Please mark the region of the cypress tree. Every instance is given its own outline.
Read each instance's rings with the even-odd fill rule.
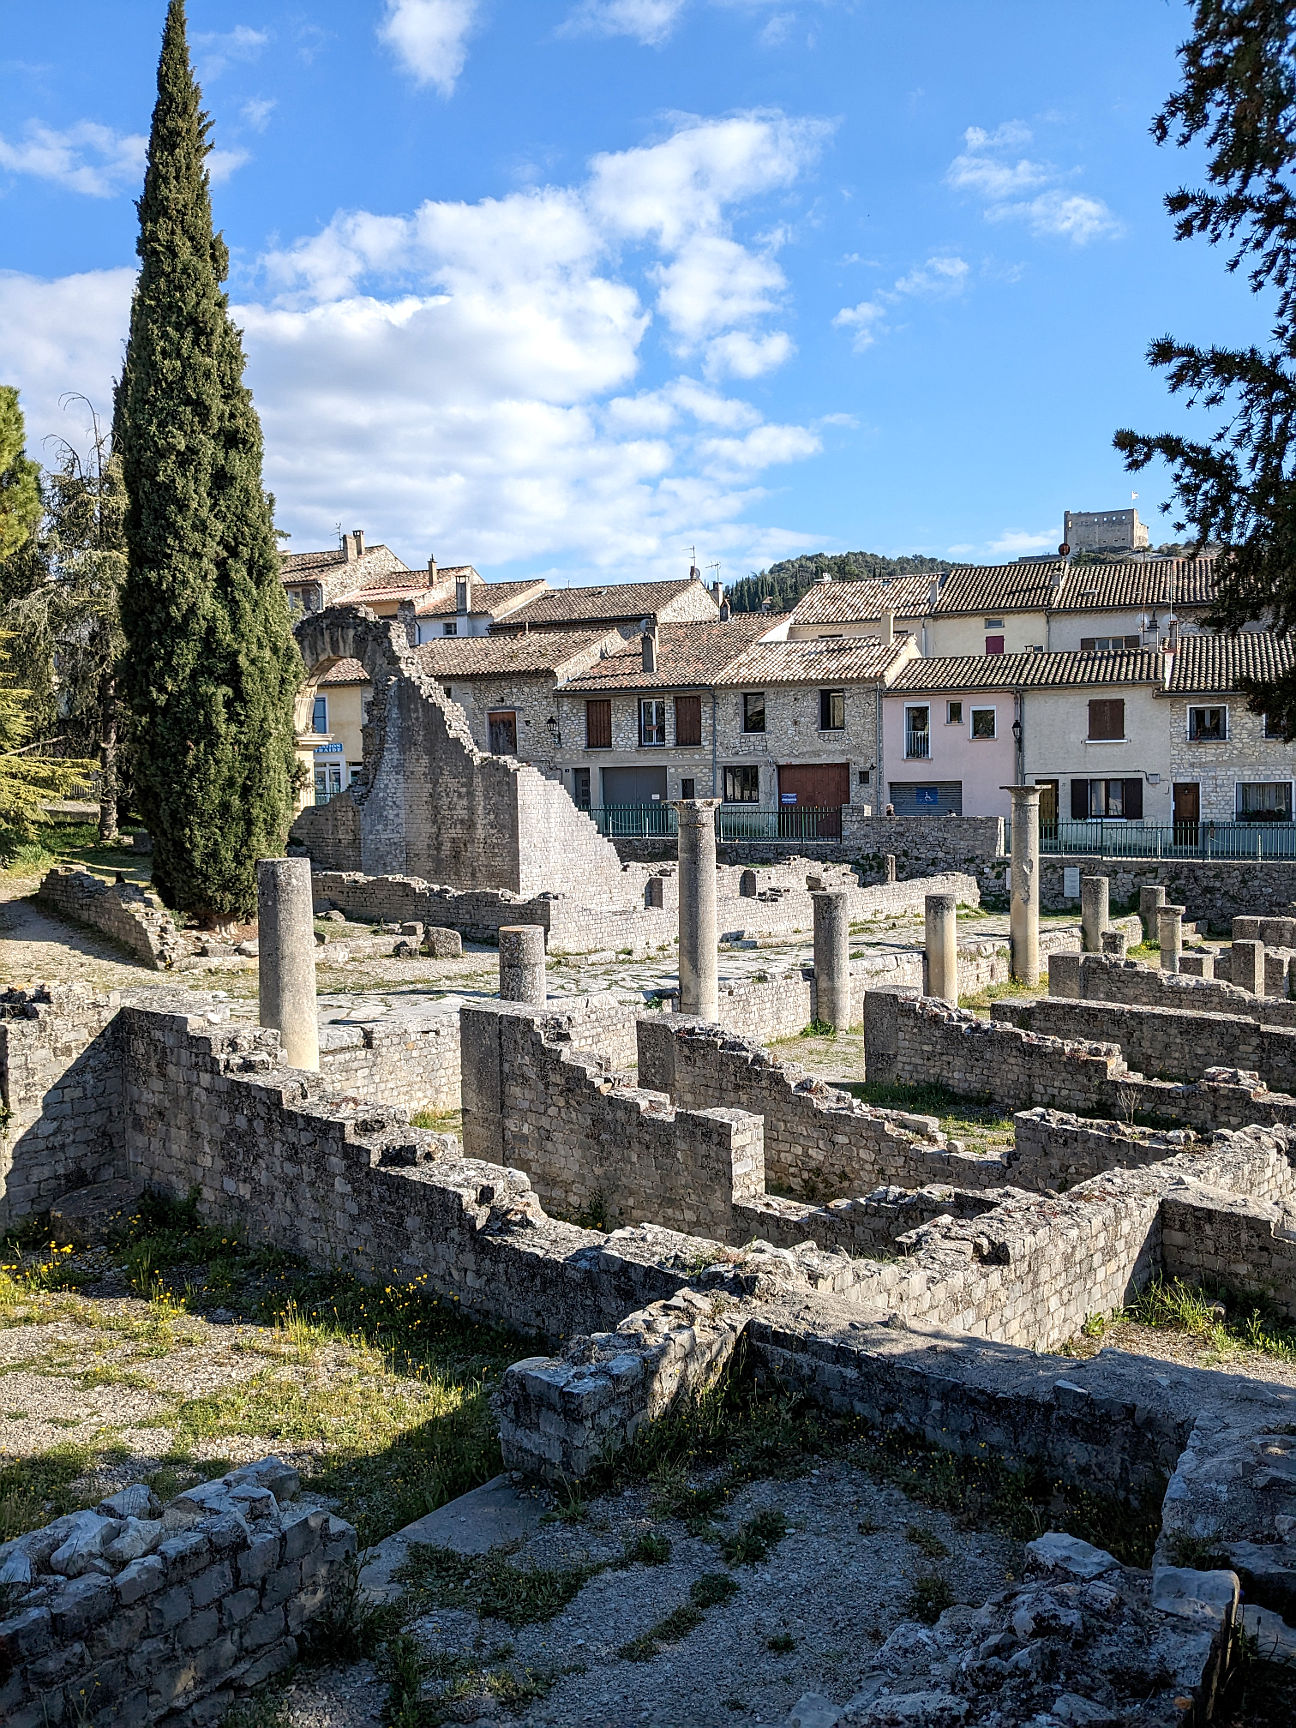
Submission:
[[[270,502],[262,488],[262,432],[244,381],[245,354],[221,287],[228,268],[228,249],[213,228],[206,158],[209,128],[187,49],[184,0],[169,0],[136,242],[141,264],[115,413],[114,448],[121,458],[127,495],[125,529],[128,563],[121,599],[123,696],[133,716],[136,802],[154,840],[153,881],[164,902],[209,924],[250,917],[256,905],[255,860],[282,853],[291,816],[294,760],[293,699],[302,674],[282,584]]]

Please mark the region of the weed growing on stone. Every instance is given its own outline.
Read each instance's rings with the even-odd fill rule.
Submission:
[[[418,1612],[435,1607],[463,1607],[515,1627],[551,1619],[569,1603],[589,1579],[605,1568],[598,1564],[583,1564],[566,1567],[515,1566],[499,1553],[468,1557],[434,1545],[410,1544],[409,1556],[397,1576],[406,1584]]]
[[[780,1509],[764,1509],[743,1522],[739,1529],[721,1540],[721,1551],[728,1565],[755,1564],[765,1559],[787,1533],[787,1519]]]
[[[945,1543],[931,1531],[912,1523],[906,1526],[905,1535],[910,1542],[929,1558],[936,1559],[947,1557],[949,1552]]]
[[[663,1645],[680,1642],[701,1625],[707,1609],[721,1604],[736,1594],[739,1586],[728,1574],[704,1574],[694,1581],[690,1589],[690,1600],[673,1610],[645,1632],[621,1647],[618,1653],[623,1659],[634,1661],[650,1661],[657,1655]]]
[[[592,1495],[646,1479],[651,1483],[659,1515],[681,1518],[700,1534],[716,1534],[714,1523],[733,1494],[747,1482],[800,1476],[819,1458],[841,1458],[916,1500],[973,1527],[1028,1541],[1049,1529],[1062,1529],[1108,1550],[1125,1564],[1148,1565],[1160,1527],[1159,1492],[1137,1507],[1054,1478],[1037,1469],[1014,1469],[984,1446],[976,1457],[960,1457],[913,1435],[872,1430],[861,1418],[831,1412],[778,1385],[756,1384],[740,1365],[724,1382],[693,1403],[640,1430],[631,1447],[599,1468],[585,1486]]]
[[[948,1136],[963,1140],[971,1152],[983,1152],[1002,1145],[1012,1145],[1014,1137],[1013,1117],[987,1097],[965,1097],[934,1083],[916,1085],[907,1083],[851,1082],[843,1088],[865,1103],[936,1117],[940,1127]]]
[[[797,1639],[792,1635],[784,1633],[772,1636],[766,1640],[766,1646],[773,1654],[791,1654],[797,1647]]]
[[[660,1565],[669,1562],[672,1549],[670,1540],[661,1534],[653,1532],[644,1532],[626,1544],[623,1550],[623,1563],[627,1565],[638,1563],[649,1565]]]
[[[992,1002],[1004,999],[1036,999],[1046,992],[1040,985],[1028,985],[1010,980],[990,984],[975,992],[960,996],[957,1004],[960,1009],[978,1010],[988,1008]]]
[[[835,1026],[817,1019],[812,1019],[798,1035],[802,1039],[817,1038],[835,1038],[838,1030]]]
[[[916,1578],[902,1606],[902,1612],[905,1617],[933,1625],[945,1610],[954,1605],[955,1598],[951,1587],[946,1579],[938,1573],[929,1572],[920,1575]]]
[[[1198,1286],[1156,1278],[1118,1318],[1146,1325],[1184,1332],[1199,1337],[1223,1355],[1242,1346],[1285,1361],[1296,1361],[1296,1328],[1263,1300],[1218,1286]]]

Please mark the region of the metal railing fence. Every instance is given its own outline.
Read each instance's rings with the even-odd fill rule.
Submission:
[[[773,808],[737,803],[722,805],[716,814],[717,839],[727,842],[745,840],[837,840],[842,837],[841,807],[780,806]],[[641,805],[592,806],[584,811],[607,838],[644,838],[671,837],[677,833],[676,813],[671,804],[664,801]]]
[[[1249,822],[1206,820],[1163,825],[1104,819],[1089,820],[1059,820],[1041,823],[1041,848],[1044,853],[1155,860],[1164,859],[1271,860],[1296,859],[1296,822]]]

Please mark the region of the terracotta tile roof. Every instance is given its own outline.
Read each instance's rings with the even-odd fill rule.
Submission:
[[[842,622],[880,622],[883,609],[890,606],[897,618],[917,618],[927,614],[932,576],[902,576],[889,581],[873,578],[819,582],[802,597],[790,614],[793,624],[818,624]]]
[[[1215,597],[1215,556],[1197,558],[1171,558],[1149,562],[1133,561],[1118,564],[1069,567],[1059,610],[1072,611],[1103,610],[1126,610],[1209,605]]]
[[[587,620],[634,621],[661,611],[691,588],[692,578],[618,583],[550,591],[510,615],[507,622],[510,629],[539,625],[583,622]]]
[[[494,618],[513,610],[530,595],[540,596],[546,593],[547,585],[542,579],[516,582],[488,582],[480,578],[470,566],[444,568],[439,571],[439,578],[449,578],[449,585],[444,592],[440,590],[415,604],[416,616],[455,615],[457,608],[455,579],[470,572],[474,577],[472,592],[472,613],[488,613]]]
[[[606,631],[565,632],[546,631],[527,634],[440,638],[421,644],[415,651],[422,668],[436,678],[461,680],[481,676],[518,675],[561,675],[568,667],[583,672],[586,663],[596,655],[600,644],[621,639]]]
[[[1292,637],[1266,632],[1241,631],[1237,636],[1192,633],[1181,635],[1166,694],[1226,693],[1239,691],[1242,678],[1268,680],[1290,671],[1296,662],[1296,644]]]
[[[912,639],[902,634],[888,644],[879,637],[860,637],[798,641],[757,642],[722,670],[715,681],[719,685],[751,688],[780,683],[810,683],[827,684],[877,680],[912,650]]]
[[[569,681],[563,688],[575,691],[602,691],[709,686],[723,668],[771,626],[771,620],[759,614],[735,614],[727,621],[666,624],[659,627],[657,670],[650,673],[642,669],[642,638],[637,636],[596,662],[580,676]]]
[[[357,591],[379,586],[426,586],[427,571],[409,571],[400,558],[385,545],[378,543],[368,547],[360,556],[349,561],[341,549],[296,553],[281,553],[281,575],[286,583],[325,579],[338,576],[346,569],[352,572],[351,585]]]
[[[1055,593],[1058,579],[1065,576],[1066,564],[1059,560],[1042,563],[955,567],[943,581],[934,610],[934,616],[981,613],[994,615],[1004,612],[1046,609]]]
[[[932,616],[988,615],[1029,611],[1076,612],[1206,606],[1214,599],[1214,556],[1076,566],[1059,560],[991,566],[958,566],[941,579]],[[816,584],[790,614],[795,625],[880,621],[883,607],[890,605],[899,619],[929,615],[930,577],[904,577],[887,584],[875,579]]]
[[[335,663],[317,682],[318,686],[366,684],[370,682],[368,674],[361,663],[354,659],[344,659]]]
[[[1162,656],[1154,649],[1111,653],[1065,652],[936,658],[910,661],[890,688],[890,693],[921,693],[943,691],[1062,687],[1143,683],[1160,684],[1164,675]]]

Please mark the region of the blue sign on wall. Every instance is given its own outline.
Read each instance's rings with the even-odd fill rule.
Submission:
[[[915,787],[915,801],[917,805],[934,806],[939,805],[939,789],[935,786],[920,786]]]
[[[324,744],[315,746],[314,755],[320,755],[336,753],[342,753],[343,749],[343,744],[339,741],[335,741]]]
[[[780,803],[786,805],[796,805],[797,801],[797,794],[793,793],[780,793]]]

